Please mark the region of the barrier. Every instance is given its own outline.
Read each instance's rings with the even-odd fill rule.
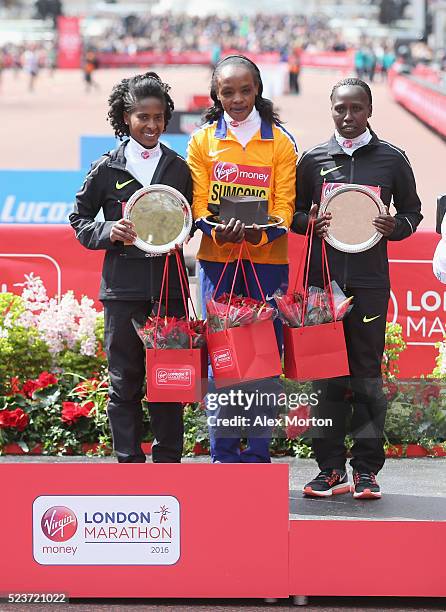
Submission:
[[[394,71],[390,73],[389,83],[391,92],[396,101],[406,108],[422,121],[443,136],[446,136],[446,94],[434,85],[419,80],[410,76],[399,74]]]
[[[159,52],[145,51],[132,54],[127,53],[99,53],[98,58],[100,67],[111,67],[138,66],[145,67],[149,65],[211,65],[211,52],[189,51],[179,53],[171,52]],[[346,70],[354,68],[354,51],[349,50],[340,52],[313,52],[303,51],[301,55],[301,63],[303,67],[326,68]],[[252,53],[244,51],[242,53],[259,65],[277,65],[281,61],[279,52],[263,53]],[[222,53],[222,57],[233,54],[241,53],[236,49],[225,49]]]
[[[0,465],[0,478],[3,490],[8,492],[0,508],[0,530],[2,547],[10,552],[0,574],[0,593],[65,593],[71,597],[219,597],[288,597],[288,465],[278,464],[265,466],[260,464],[233,465],[187,464],[129,465],[121,464],[4,464]]]

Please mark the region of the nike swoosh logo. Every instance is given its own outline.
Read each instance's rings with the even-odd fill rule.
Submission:
[[[340,165],[333,168],[327,169],[327,170],[323,168],[320,170],[320,174],[322,177],[328,174],[329,173],[333,172],[338,169],[343,167]]]
[[[363,318],[363,322],[366,323],[368,323],[380,317],[382,315],[378,315],[373,317],[367,317],[366,314]]]
[[[208,154],[210,158],[215,157],[219,155],[219,154],[224,152],[230,150],[230,147],[226,148],[214,151],[209,151]]]
[[[119,181],[116,181],[116,189],[119,190],[126,186],[127,185],[135,180],[136,179],[131,179],[127,181],[122,183],[119,183]]]

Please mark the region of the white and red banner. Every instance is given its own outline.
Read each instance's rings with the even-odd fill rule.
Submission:
[[[113,67],[159,65],[211,65],[211,53],[199,51],[167,52],[142,51],[134,53],[98,53],[98,59],[101,67]],[[353,68],[353,62],[354,55],[353,51],[339,52],[311,52],[303,51],[301,55],[301,66],[341,69],[349,70]],[[260,65],[276,64],[280,63],[280,54],[276,52],[264,53],[251,53],[243,51],[251,60]],[[235,49],[225,49],[222,53],[222,57],[241,52]]]
[[[434,345],[443,339],[446,325],[446,287],[437,280],[432,271],[432,258],[440,236],[432,231],[418,231],[413,237],[400,242],[389,242],[389,254],[392,289],[392,295],[388,316],[388,321],[398,321],[402,326],[407,347],[400,359],[400,371],[402,376],[413,376],[430,373],[434,367],[437,349]],[[49,295],[62,294],[71,288],[79,298],[83,294],[96,299],[98,294],[104,252],[88,250],[82,247],[75,238],[72,228],[66,225],[16,225],[0,224],[0,291],[10,291],[20,293],[25,274],[33,273],[40,276],[46,285]],[[296,270],[295,262],[299,261],[303,238],[290,233],[291,284]]]
[[[392,94],[396,101],[413,113],[416,117],[428,125],[443,136],[446,136],[446,95],[436,90],[434,86],[423,85],[407,76],[393,72],[389,76],[389,82]]]
[[[57,19],[57,33],[58,39],[57,62],[58,68],[69,69],[77,69],[81,67],[82,49],[82,44],[79,17],[71,17],[59,16]]]

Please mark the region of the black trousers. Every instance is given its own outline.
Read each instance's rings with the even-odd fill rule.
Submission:
[[[390,291],[386,289],[374,289],[352,288],[346,291],[347,296],[354,295],[353,308],[344,321],[344,327],[349,364],[350,376],[314,382],[314,390],[318,393],[319,402],[312,412],[314,417],[332,420],[332,426],[315,427],[311,430],[312,446],[320,469],[335,468],[344,470],[346,462],[345,436],[347,431],[347,422],[350,421],[350,432],[354,441],[350,463],[355,470],[377,473],[384,464],[383,434],[387,407],[387,401],[382,388],[381,363],[384,349],[386,318]]]
[[[143,433],[143,414],[141,402],[144,395],[145,357],[145,349],[132,324],[132,318],[143,323],[152,309],[152,301],[134,301],[104,300],[104,335],[110,380],[108,411],[108,415],[113,438],[113,446],[119,462],[126,463],[142,463],[147,460],[141,448]],[[157,463],[173,463],[181,461],[183,446],[183,424],[182,403],[149,403],[149,411],[151,428],[155,438],[152,448],[152,460]],[[169,316],[184,316],[184,307],[182,300],[169,300],[168,311]]]

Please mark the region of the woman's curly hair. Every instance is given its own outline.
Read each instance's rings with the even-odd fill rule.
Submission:
[[[131,113],[135,110],[137,104],[144,98],[153,97],[160,99],[163,103],[164,107],[164,119],[166,128],[174,110],[174,103],[168,92],[170,91],[170,86],[162,81],[156,72],[147,72],[147,73],[124,79],[121,82],[114,86],[108,100],[109,105],[109,109],[107,117],[117,137],[121,139],[130,134],[129,127],[124,121],[124,112]]]
[[[246,67],[252,73],[255,84],[258,86],[258,93],[255,99],[255,107],[258,111],[261,118],[270,124],[277,123],[281,123],[279,116],[274,107],[272,102],[262,96],[263,90],[263,84],[260,71],[256,64],[244,55],[230,55],[221,60],[216,66],[213,72],[211,80],[210,96],[214,103],[212,107],[208,108],[203,117],[205,121],[210,122],[217,120],[223,115],[223,107],[217,95],[218,85],[218,79],[222,68],[228,65],[238,65]]]

